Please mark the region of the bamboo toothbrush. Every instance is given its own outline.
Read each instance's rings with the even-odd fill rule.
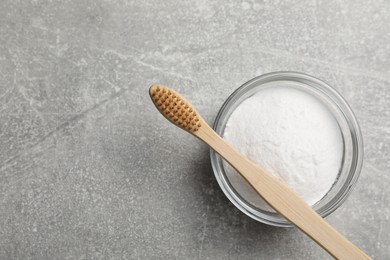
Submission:
[[[334,257],[338,259],[372,259],[348,240],[329,224],[319,215],[302,199],[291,189],[277,178],[257,166],[238,152],[222,139],[202,118],[195,109],[183,96],[171,89],[162,85],[157,84],[150,87],[149,94],[155,105],[162,115],[164,116],[172,123],[195,136],[210,146],[237,170],[269,205],[304,232]]]

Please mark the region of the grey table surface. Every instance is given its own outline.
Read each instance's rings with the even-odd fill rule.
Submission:
[[[328,255],[312,241],[296,229],[275,228],[258,223],[237,210],[222,193],[213,175],[206,145],[171,125],[155,110],[146,93],[151,82],[160,82],[175,88],[191,100],[208,122],[212,123],[223,102],[237,87],[255,76],[271,71],[288,70],[305,72],[327,81],[345,97],[355,112],[360,123],[365,143],[365,159],[359,182],[348,200],[327,220],[375,259],[390,259],[390,86],[390,1],[205,1],[120,1],[98,0],[72,1],[41,1],[1,0],[0,8],[0,259],[172,259],[328,259]]]

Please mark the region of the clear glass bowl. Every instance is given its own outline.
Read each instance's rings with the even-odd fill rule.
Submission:
[[[362,136],[356,119],[351,109],[342,96],[326,83],[312,76],[296,72],[273,72],[255,78],[247,82],[240,87],[225,101],[216,118],[213,127],[216,132],[222,136],[227,122],[231,114],[237,107],[244,100],[262,89],[278,85],[296,88],[314,96],[327,107],[334,117],[338,124],[343,140],[343,153],[342,164],[336,180],[327,194],[312,207],[323,217],[325,217],[337,209],[345,200],[350,193],[356,182],[359,176],[363,160],[363,145]],[[212,167],[216,178],[221,188],[230,201],[245,214],[260,222],[274,226],[288,227],[293,225],[280,215],[280,214],[264,210],[253,205],[244,199],[234,188],[229,181],[225,171],[223,160],[220,156],[211,149],[210,152]]]

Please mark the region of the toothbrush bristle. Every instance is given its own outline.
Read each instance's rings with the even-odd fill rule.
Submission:
[[[161,85],[153,85],[150,89],[150,95],[154,103],[160,112],[173,123],[182,128],[191,132],[196,132],[201,126],[200,121],[194,108],[183,98],[177,93],[173,90]]]

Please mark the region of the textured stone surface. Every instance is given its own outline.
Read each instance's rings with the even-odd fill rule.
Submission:
[[[240,212],[224,197],[213,176],[206,146],[173,126],[157,113],[147,94],[148,85],[156,81],[174,87],[191,100],[208,122],[212,122],[219,108],[232,91],[249,79],[263,73],[280,70],[294,70],[309,73],[327,81],[345,96],[358,117],[365,140],[365,163],[359,182],[350,197],[328,220],[350,239],[376,259],[390,258],[390,86],[390,1],[247,1],[124,1],[94,0],[79,1],[1,0],[0,8],[0,259],[108,259],[149,258],[230,259],[327,259],[328,255],[298,230],[269,227],[253,221]]]

